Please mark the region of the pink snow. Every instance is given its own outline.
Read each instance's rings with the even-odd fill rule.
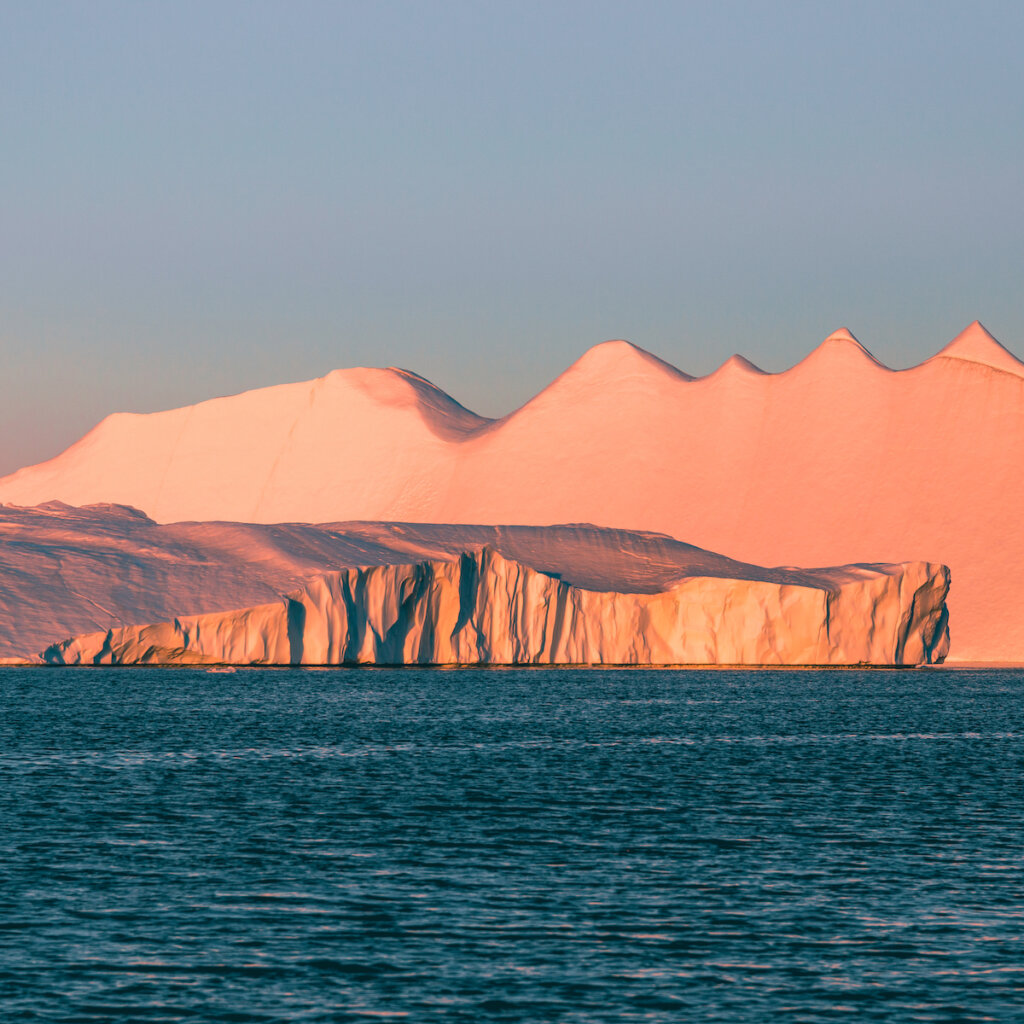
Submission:
[[[577,522],[660,532],[755,565],[807,566],[914,560],[943,562],[952,568],[950,660],[1024,662],[1024,532],[1018,527],[1024,492],[1024,366],[976,321],[934,357],[911,369],[895,371],[880,364],[847,330],[836,331],[794,368],[772,375],[735,356],[707,377],[692,378],[625,340],[598,344],[526,405],[499,421],[479,418],[421,377],[401,370],[341,369],[315,381],[267,388],[161,413],[111,415],[60,457],[0,479],[0,502],[29,506],[55,499],[76,505],[115,501],[142,509],[156,521],[227,520],[258,523],[363,520],[536,525]]]

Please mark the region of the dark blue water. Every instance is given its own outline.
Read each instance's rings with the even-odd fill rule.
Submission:
[[[1024,1021],[1024,672],[317,671],[3,670],[0,678],[0,1021],[354,1021],[394,1017],[411,1021]]]

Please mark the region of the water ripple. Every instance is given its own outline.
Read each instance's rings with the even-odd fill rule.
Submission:
[[[5,1021],[565,1021],[954,1021],[1019,1020],[1024,998],[1024,731],[1024,672],[376,672],[7,671],[0,671],[0,1015]]]

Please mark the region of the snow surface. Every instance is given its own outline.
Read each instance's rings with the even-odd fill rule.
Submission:
[[[735,357],[707,377],[694,379],[625,341],[608,342],[589,351],[538,396],[500,421],[477,417],[418,376],[399,370],[341,370],[316,381],[268,388],[162,413],[111,416],[58,458],[0,479],[0,501],[26,506],[56,499],[75,505],[112,501],[139,507],[159,522],[218,520],[263,523],[361,520],[535,524],[578,522],[668,534],[758,565],[813,565],[912,560],[943,562],[951,567],[952,660],[1024,662],[1024,533],[1017,525],[1024,495],[1024,366],[975,322],[933,359],[901,372],[884,367],[846,330],[836,332],[791,370],[770,375]]]

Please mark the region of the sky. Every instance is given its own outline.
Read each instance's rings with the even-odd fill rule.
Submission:
[[[152,411],[362,364],[414,369],[482,415],[503,415],[523,403],[595,343],[624,337],[691,373],[707,373],[737,351],[770,371],[788,368],[839,326],[848,326],[883,363],[903,368],[929,357],[976,317],[1017,355],[1024,355],[1024,4],[995,2],[715,3],[528,0],[149,2],[6,0],[0,4],[0,473],[53,456],[113,410]]]

